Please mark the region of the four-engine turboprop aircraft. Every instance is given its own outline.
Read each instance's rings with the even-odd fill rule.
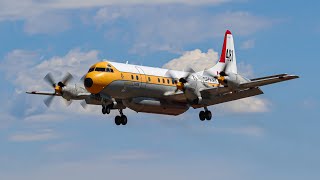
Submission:
[[[50,77],[44,78],[52,84],[55,89],[55,93],[48,93],[32,91],[27,93],[57,96],[61,96],[68,100],[73,99],[84,99],[82,105],[89,104],[102,105],[102,114],[109,114],[111,109],[119,109],[120,116],[115,116],[115,125],[127,125],[127,118],[123,113],[123,109],[129,108],[137,112],[141,112],[170,115],[179,115],[187,111],[190,107],[197,108],[204,108],[199,114],[200,121],[211,120],[212,114],[207,107],[213,105],[239,99],[263,94],[262,90],[258,87],[266,85],[289,80],[300,77],[294,75],[282,74],[252,79],[246,78],[237,73],[237,69],[236,58],[233,37],[228,29],[225,34],[220,61],[213,67],[196,73],[191,67],[184,71],[179,71],[157,68],[103,61],[97,63],[90,67],[84,79],[84,85],[87,91],[82,88],[80,90],[76,86],[70,90],[64,81],[68,76],[62,81],[57,84]]]

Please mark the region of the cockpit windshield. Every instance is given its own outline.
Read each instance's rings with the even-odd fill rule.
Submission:
[[[93,71],[102,72],[109,72],[113,73],[115,71],[113,69],[108,67],[109,68],[97,67],[92,67],[94,68],[90,68],[88,72],[88,73]]]

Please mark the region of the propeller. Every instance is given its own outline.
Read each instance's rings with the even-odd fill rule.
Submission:
[[[44,77],[44,81],[48,83],[50,86],[54,88],[54,93],[50,96],[44,100],[44,104],[45,103],[47,107],[50,107],[55,96],[58,95],[63,95],[63,87],[65,87],[73,78],[73,77],[70,73],[66,73],[66,74],[62,79],[62,80],[57,83],[55,81],[52,74],[50,73],[49,73]],[[66,105],[69,106],[72,102],[72,101],[65,100]]]
[[[188,80],[191,75],[195,73],[195,72],[191,67],[187,67],[184,71],[185,72],[187,72],[186,76],[179,78],[178,82],[176,83],[176,87],[177,87],[175,91],[173,92],[175,93],[179,91],[180,90],[184,92],[185,90],[185,84],[188,83]],[[171,70],[168,70],[166,74],[168,76],[172,79],[175,79],[176,77]]]
[[[226,63],[222,70],[219,73],[219,75],[214,74],[211,72],[207,70],[204,70],[203,75],[206,76],[212,77],[218,80],[219,84],[225,84],[227,83],[225,77],[228,76],[228,73],[226,73],[228,68],[228,63]]]
[[[85,100],[84,100],[80,102],[80,105],[84,108],[82,109],[86,109],[88,106],[88,105]]]

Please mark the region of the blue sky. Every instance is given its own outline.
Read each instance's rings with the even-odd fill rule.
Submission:
[[[320,23],[319,2],[295,1],[282,1],[278,2],[246,0],[192,0],[108,1],[97,0],[89,1],[57,0],[40,2],[35,0],[15,1],[0,0],[0,97],[2,104],[0,111],[0,179],[40,179],[144,179],[260,179],[319,179],[320,144],[318,139],[319,133],[319,84],[317,79],[318,65],[318,43],[320,39]],[[49,72],[55,73],[57,81],[66,71],[75,75],[75,84],[92,64],[103,59],[160,67],[173,62],[180,62],[182,68],[191,63],[200,69],[214,64],[220,54],[225,29],[230,29],[234,36],[240,72],[251,77],[257,77],[281,73],[289,73],[300,75],[301,79],[263,87],[264,95],[218,106],[210,107],[214,115],[214,121],[203,123],[198,120],[198,110],[189,110],[186,114],[176,117],[145,114],[125,111],[130,120],[126,127],[115,126],[113,121],[116,111],[107,117],[101,114],[101,107],[93,106],[86,110],[82,109],[78,102],[74,102],[70,107],[66,107],[57,98],[49,109],[43,103],[44,97],[25,95],[24,90],[51,90],[41,79]]]

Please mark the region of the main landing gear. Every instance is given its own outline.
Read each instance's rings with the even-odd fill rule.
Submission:
[[[199,117],[201,121],[208,120],[208,121],[212,119],[212,115],[211,111],[208,110],[206,106],[205,109],[204,107],[205,111],[200,111],[199,116]]]
[[[121,109],[119,109],[120,116],[116,116],[115,119],[115,124],[119,126],[120,125],[126,125],[128,121],[126,116],[123,114],[123,110]]]
[[[128,121],[126,116],[123,113],[123,109],[119,109],[120,116],[116,116],[115,119],[115,124],[118,125],[126,125]],[[113,106],[112,104],[110,105],[103,105],[102,108],[102,114],[110,114],[111,110]]]

